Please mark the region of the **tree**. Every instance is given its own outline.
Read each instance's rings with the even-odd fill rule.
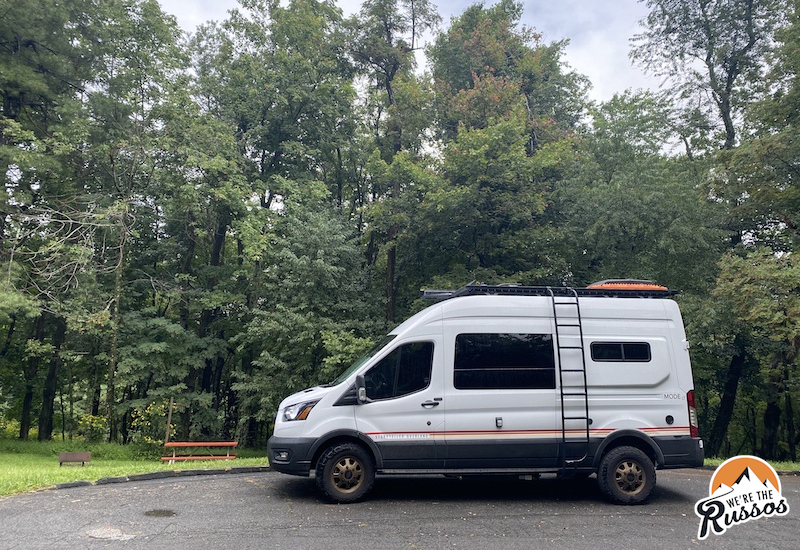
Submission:
[[[228,385],[227,400],[231,415],[238,415],[239,424],[232,427],[244,440],[254,442],[270,423],[269,413],[259,408],[262,399],[269,394],[273,406],[278,393],[309,382],[311,372],[326,356],[316,321],[320,320],[314,302],[305,299],[309,282],[328,289],[313,272],[308,282],[288,276],[302,261],[285,263],[274,246],[293,242],[283,232],[289,223],[298,231],[305,227],[292,216],[301,216],[311,229],[326,220],[333,235],[339,235],[341,220],[327,210],[331,202],[342,208],[349,199],[344,190],[361,184],[358,174],[361,158],[348,133],[357,126],[353,112],[353,68],[343,52],[344,36],[340,11],[330,2],[297,0],[282,8],[278,2],[247,1],[242,4],[246,12],[235,11],[221,26],[206,26],[193,41],[197,78],[193,92],[209,118],[230,125],[232,131],[225,143],[233,139],[239,154],[227,158],[243,176],[242,188],[211,197],[211,204],[228,204],[228,217],[216,219],[213,249],[229,253],[212,262],[220,276],[213,279],[213,295],[191,297],[199,304],[213,304],[200,322],[208,336],[212,328],[229,327],[224,339],[222,331],[216,333],[220,343],[229,338],[239,343],[236,349],[221,347],[211,378],[218,382],[224,365]],[[184,265],[188,283],[211,271],[188,260]],[[307,355],[287,346],[288,331],[296,330],[295,336],[310,345]],[[207,212],[202,199],[190,207],[194,224]],[[325,264],[322,248],[311,251],[314,266]],[[185,234],[194,252],[202,244],[192,230]],[[226,294],[223,281],[233,280],[238,296]],[[307,246],[320,246],[312,239]],[[331,270],[338,269],[332,257]],[[299,247],[297,254],[309,252]]]
[[[403,127],[397,115],[398,103],[395,91],[395,78],[410,79],[416,64],[413,52],[421,48],[419,42],[421,34],[439,24],[440,17],[428,0],[366,0],[362,5],[360,13],[352,17],[347,23],[352,35],[349,47],[353,59],[384,96],[380,102],[378,117],[385,111],[387,117],[386,128],[374,135],[386,161],[390,161],[391,156],[401,151],[404,145]]]
[[[529,155],[544,144],[562,139],[578,124],[584,113],[588,83],[585,78],[567,69],[561,58],[567,42],[543,44],[540,35],[532,29],[519,26],[523,4],[510,0],[504,0],[488,9],[481,4],[472,5],[459,17],[455,19],[447,31],[439,34],[428,52],[438,93],[437,105],[440,135],[449,140],[455,137],[464,114],[463,92],[474,89],[478,91],[493,82],[506,82],[517,87],[519,100],[526,110],[528,129],[530,133]],[[510,90],[506,89],[499,97],[505,97]],[[497,111],[495,116],[502,116],[502,111]]]
[[[413,73],[416,65],[414,52],[419,49],[420,35],[438,24],[441,18],[427,0],[368,0],[362,6],[360,13],[348,20],[347,25],[352,35],[349,45],[350,54],[363,75],[371,83],[367,103],[372,119],[369,123],[375,144],[384,163],[392,163],[395,156],[405,150],[419,153],[426,124],[425,89]],[[368,262],[373,265],[378,259],[380,248],[385,256],[386,320],[393,323],[396,317],[398,284],[396,268],[397,262],[397,240],[400,228],[392,225],[381,235],[371,232],[367,255]],[[372,178],[372,200],[399,199],[404,192],[403,181],[384,181],[386,185],[380,188],[374,184],[380,178]]]
[[[686,118],[690,123],[682,134],[690,154],[695,146],[703,147],[705,135],[709,134],[710,146],[729,150],[736,146],[742,116],[746,105],[760,85],[765,71],[764,60],[773,43],[773,33],[787,15],[787,2],[782,0],[646,0],[650,11],[644,22],[645,30],[633,39],[632,59],[657,76],[662,77],[675,86],[686,108]]]
[[[778,31],[778,47],[774,65],[768,75],[769,94],[763,97],[750,108],[747,119],[752,132],[746,141],[726,158],[728,182],[739,193],[734,215],[746,223],[749,238],[779,251],[797,251],[800,240],[800,187],[795,183],[798,175],[797,162],[800,157],[797,104],[800,91],[800,23],[796,20],[799,7],[795,1],[790,17],[791,25]]]
[[[326,361],[332,350],[339,350],[340,341],[348,341],[363,349],[373,335],[383,333],[384,327],[376,310],[378,303],[368,291],[369,283],[361,273],[362,255],[355,236],[336,209],[312,201],[287,204],[286,209],[273,219],[273,230],[268,244],[261,248],[263,283],[267,290],[253,309],[245,328],[235,340],[241,350],[252,349],[252,362],[234,374],[234,389],[241,397],[240,407],[243,418],[253,418],[263,423],[269,423],[279,402],[288,394],[332,380],[338,373],[339,362]]]
[[[651,279],[686,292],[701,292],[714,282],[717,260],[727,245],[729,234],[725,229],[725,210],[705,196],[705,188],[700,184],[707,168],[703,162],[680,157],[666,159],[660,151],[669,138],[669,130],[661,123],[670,109],[664,100],[646,93],[618,95],[593,110],[593,127],[582,140],[583,155],[572,177],[558,183],[555,210],[559,215],[556,222],[565,240],[561,247],[569,260],[569,273],[577,285],[610,278],[634,278]]]
[[[49,439],[52,428],[52,409],[66,328],[63,294],[73,289],[91,253],[92,222],[75,199],[76,174],[68,162],[80,130],[72,131],[73,127],[81,128],[79,95],[85,92],[91,78],[98,47],[98,34],[90,24],[100,10],[91,3],[79,2],[73,7],[62,5],[52,7],[36,1],[23,1],[4,9],[0,22],[0,46],[5,54],[0,62],[0,88],[3,99],[0,121],[0,161],[4,182],[0,198],[0,253],[6,273],[5,282],[12,295],[27,297],[17,304],[37,305],[39,316],[34,321],[24,308],[12,314],[8,327],[6,352],[12,349],[15,337],[31,341],[28,351],[19,357],[24,385],[20,415],[20,438],[27,439],[33,411],[35,387],[43,387],[39,438]],[[43,381],[39,367],[49,357],[49,366]]]
[[[759,348],[762,386],[766,403],[763,415],[763,435],[760,454],[766,458],[781,458],[786,452],[779,450],[779,429],[781,414],[784,419],[784,444],[792,461],[796,460],[796,446],[799,440],[795,424],[793,395],[797,388],[798,351],[800,351],[800,327],[795,321],[800,313],[800,298],[795,290],[800,286],[800,271],[792,255],[780,255],[769,249],[755,249],[741,257],[733,254],[727,255],[721,263],[722,269],[715,293],[732,304],[737,318],[752,327],[752,334],[761,340]]]

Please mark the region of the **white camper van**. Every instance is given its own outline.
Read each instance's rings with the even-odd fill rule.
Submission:
[[[615,502],[642,503],[654,489],[656,468],[697,467],[703,465],[703,441],[699,438],[688,345],[677,304],[670,298],[676,292],[647,281],[613,280],[581,288],[468,285],[458,291],[425,291],[423,295],[441,300],[396,327],[373,350],[328,385],[311,388],[288,397],[280,405],[268,450],[271,467],[279,472],[307,476],[313,471],[320,491],[334,502],[350,502],[362,498],[371,488],[377,474],[555,474],[566,477],[596,473],[600,488]]]

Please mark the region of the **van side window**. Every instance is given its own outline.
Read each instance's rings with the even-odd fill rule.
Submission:
[[[475,333],[475,334],[457,334],[455,346],[454,385],[455,389],[555,389],[555,365],[553,339],[551,334],[497,334]]]
[[[598,362],[647,362],[651,361],[651,353],[650,344],[645,342],[638,343],[634,342],[593,342],[591,345],[591,356],[593,361]]]
[[[433,352],[434,346],[432,342],[416,342],[399,346],[368,371],[365,375],[365,383],[368,398],[375,400],[394,398],[409,394],[426,388],[430,383],[431,379]]]

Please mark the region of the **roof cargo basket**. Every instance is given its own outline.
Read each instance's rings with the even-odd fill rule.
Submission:
[[[420,292],[423,299],[442,300],[465,296],[490,295],[525,296],[573,296],[573,290],[579,297],[617,297],[640,298],[666,298],[676,295],[679,291],[655,284],[651,281],[641,280],[614,279],[601,281],[582,288],[535,286],[526,286],[515,284],[489,285],[472,282],[456,290],[433,290],[425,289]]]

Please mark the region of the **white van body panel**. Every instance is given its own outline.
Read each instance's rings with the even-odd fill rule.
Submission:
[[[422,390],[392,399],[376,401],[363,406],[355,406],[355,428],[376,444],[390,450],[386,454],[384,467],[388,469],[393,467],[431,469],[444,467],[444,441],[441,435],[445,430],[445,406],[442,402],[444,379],[442,369],[433,368],[429,385]],[[417,327],[403,334],[406,338],[398,338],[390,349],[396,349],[409,341],[434,343],[433,365],[443,364],[441,334],[431,334],[429,325],[421,331]],[[387,354],[378,355],[378,361]]]
[[[354,426],[353,410],[333,407],[336,397],[336,391],[331,387],[320,386],[296,393],[288,397],[281,402],[276,420],[276,428],[280,426],[280,434],[285,437],[322,437],[328,433],[339,430],[352,430]],[[282,417],[285,408],[295,404],[312,402],[318,401],[309,414],[307,421],[284,421]],[[328,411],[328,414],[321,414],[322,411]]]

